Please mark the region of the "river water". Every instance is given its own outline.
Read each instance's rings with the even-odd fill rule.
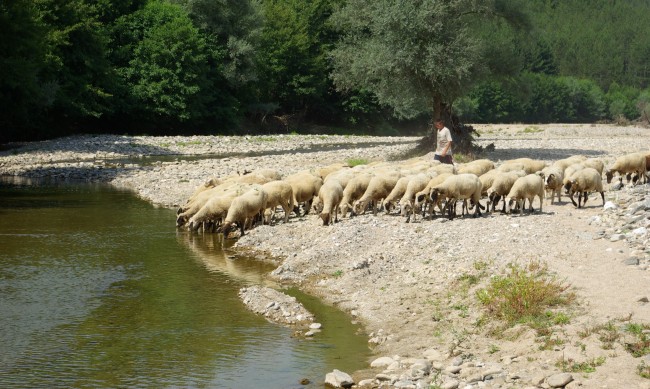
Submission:
[[[213,234],[194,235],[174,230],[175,216],[173,210],[157,208],[130,193],[98,184],[0,183],[0,387],[5,388],[138,388],[188,387],[196,388],[321,388],[326,373],[336,369],[351,372],[365,367],[369,352],[366,338],[345,314],[295,290],[291,291],[323,324],[323,331],[310,340],[292,337],[293,330],[273,324],[245,309],[236,294],[242,286],[267,283],[264,276],[274,267],[253,259],[238,256],[229,248],[233,243]],[[304,377],[312,383],[305,385],[299,384]]]

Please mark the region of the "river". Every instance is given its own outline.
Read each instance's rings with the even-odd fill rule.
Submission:
[[[236,294],[242,286],[269,283],[265,277],[274,267],[256,260],[236,255],[230,248],[232,242],[215,235],[194,235],[174,229],[174,210],[155,207],[126,191],[99,184],[4,182],[0,183],[0,346],[0,388],[113,388],[117,387],[262,388],[322,388],[325,374],[335,369],[351,372],[365,367],[369,353],[366,336],[341,312],[295,290],[291,291],[323,324],[323,331],[311,339],[292,336],[294,330],[273,324],[245,309]],[[311,384],[300,384],[303,379],[309,380]]]

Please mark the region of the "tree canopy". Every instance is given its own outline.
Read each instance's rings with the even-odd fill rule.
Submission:
[[[181,133],[232,133],[326,130],[344,132],[397,133],[408,127],[423,132],[430,117],[458,115],[465,122],[524,121],[531,122],[560,121],[577,122],[647,120],[650,77],[650,3],[643,0],[594,0],[587,5],[580,0],[416,0],[412,1],[312,0],[7,0],[0,3],[0,141],[33,140],[82,132]],[[269,125],[268,117],[284,118],[282,127]]]

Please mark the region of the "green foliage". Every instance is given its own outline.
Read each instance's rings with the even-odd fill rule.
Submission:
[[[30,0],[5,1],[0,7],[0,69],[0,129],[0,143],[12,140],[22,140],[34,135],[31,124],[40,116],[44,107],[47,103],[42,85],[38,79],[46,64],[46,46],[41,38],[45,33],[45,27],[38,20],[38,13]]]
[[[346,161],[348,166],[352,167],[360,165],[364,165],[368,164],[368,161],[364,159],[357,159],[351,158],[353,159],[349,159]]]
[[[385,0],[369,2],[362,0],[350,0],[332,16],[332,21],[342,34],[342,38],[332,52],[334,66],[333,79],[340,90],[364,89],[373,92],[380,104],[391,107],[397,117],[412,118],[424,112],[441,115],[445,105],[452,103],[464,90],[490,71],[485,60],[487,52],[485,42],[480,39],[477,26],[487,24],[487,20],[498,11],[495,4],[487,5],[466,1],[436,2],[408,2]]]
[[[532,262],[525,267],[517,265],[511,265],[507,274],[491,279],[489,286],[476,292],[478,299],[486,308],[490,314],[511,324],[520,323],[526,323],[533,324],[547,321],[550,317],[546,314],[548,307],[560,307],[571,303],[574,298],[574,294],[567,292],[568,286],[548,273],[546,267],[536,262]]]

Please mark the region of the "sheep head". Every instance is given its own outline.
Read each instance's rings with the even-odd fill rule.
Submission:
[[[605,176],[606,174],[606,179],[608,184],[612,182],[611,181],[613,177],[614,172],[611,170],[607,170]]]

